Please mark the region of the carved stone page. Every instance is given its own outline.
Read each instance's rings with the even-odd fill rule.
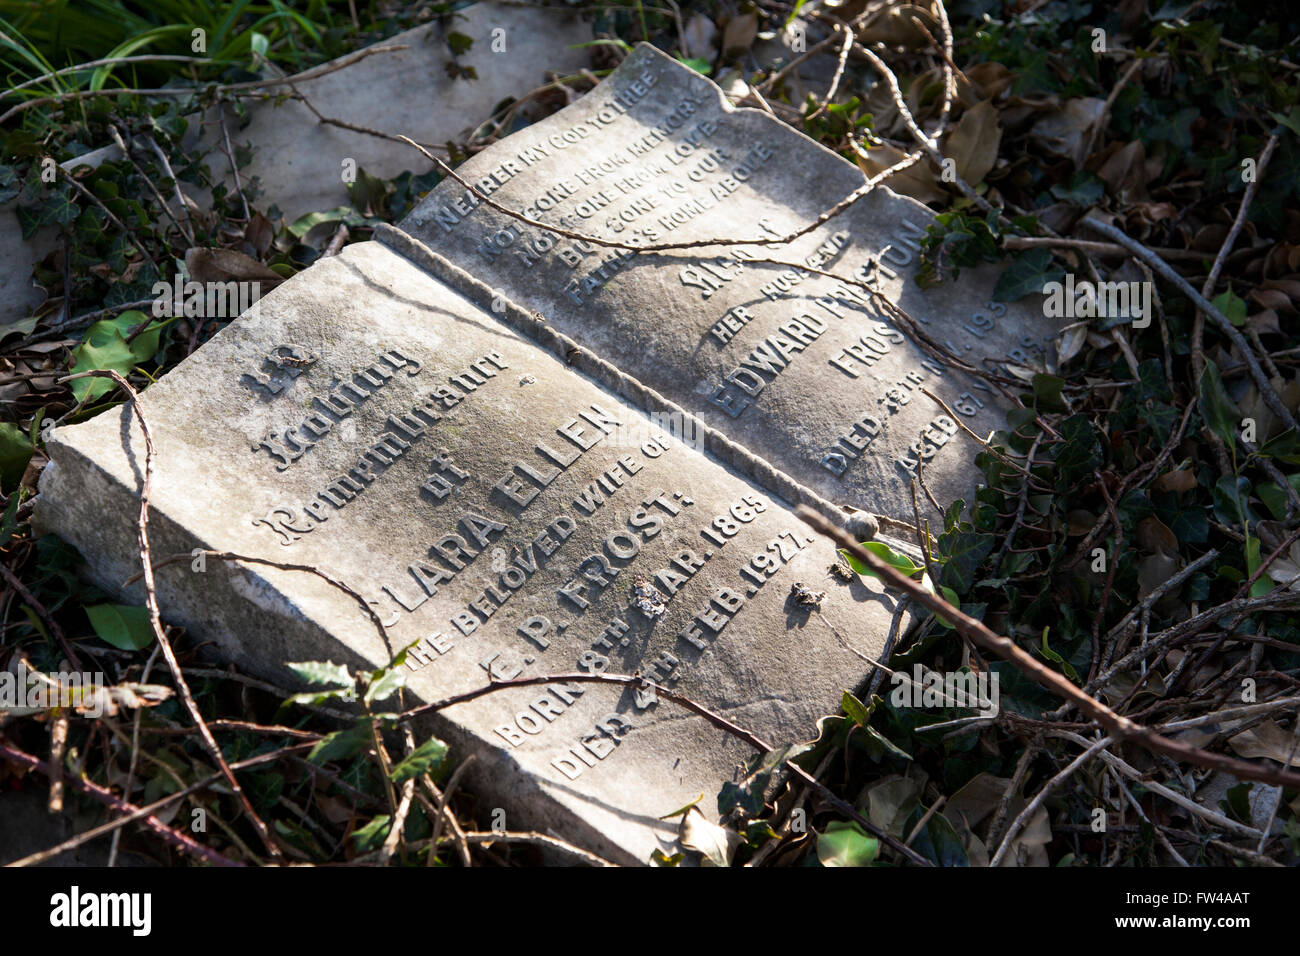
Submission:
[[[1039,308],[991,302],[992,276],[983,270],[963,271],[959,280],[925,293],[914,283],[919,241],[932,217],[924,206],[879,187],[813,232],[788,245],[746,244],[643,253],[591,244],[525,223],[490,206],[493,202],[565,232],[639,245],[785,236],[807,225],[865,181],[856,167],[759,110],[732,108],[712,81],[643,44],[609,78],[575,104],[471,158],[457,170],[473,191],[448,176],[399,227],[433,256],[389,232],[384,239],[484,304],[510,300],[752,450],[827,498],[912,523],[912,479],[919,461],[925,484],[943,504],[973,494],[977,443],[957,427],[956,416],[981,435],[1003,425],[1006,401],[979,379],[950,368],[914,344],[862,286],[821,275],[813,268],[867,283],[909,312],[926,335],[971,364],[1029,363],[1047,331]],[[945,400],[952,415],[921,392],[924,387]]]
[[[276,290],[142,394],[156,447],[149,527],[155,565],[174,553],[185,557],[156,571],[162,612],[242,668],[297,686],[283,662],[330,659],[373,668],[408,646],[406,706],[481,687],[490,679],[574,672],[639,673],[683,693],[774,744],[812,737],[817,717],[835,711],[843,691],[861,684],[886,639],[896,601],[873,582],[843,582],[827,573],[836,555],[778,499],[658,428],[648,416],[589,380],[376,242],[353,245]],[[706,805],[750,749],[735,737],[641,688],[557,683],[495,693],[441,712],[435,729],[455,746],[455,759],[476,754],[471,783],[512,829],[547,829],[615,860],[641,863],[675,836],[676,822],[658,819],[705,793]],[[84,424],[56,428],[47,444],[53,461],[42,476],[38,522],[80,548],[96,583],[117,594],[140,568],[135,529],[145,450],[139,427],[125,404]],[[352,597],[310,573],[191,556],[196,548],[315,567],[364,596],[386,627],[385,639]],[[137,583],[124,596],[138,603],[144,595]]]

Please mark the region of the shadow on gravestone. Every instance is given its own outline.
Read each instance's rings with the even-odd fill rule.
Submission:
[[[760,110],[733,108],[712,82],[647,45],[640,45],[608,80],[581,101],[468,160],[456,172],[473,190],[447,176],[396,229],[382,228],[375,235],[477,301],[509,303],[508,315],[541,315],[545,323],[831,500],[912,524],[912,480],[918,473],[941,506],[973,496],[979,447],[953,417],[982,435],[1003,426],[1010,401],[982,380],[917,347],[900,324],[873,301],[863,283],[906,310],[927,335],[965,362],[1005,374],[1007,365],[1041,366],[1057,329],[1043,315],[1040,296],[1010,305],[992,301],[996,269],[963,270],[960,279],[923,292],[912,279],[919,265],[918,245],[933,217],[927,207],[879,186],[829,222],[792,243],[761,242],[796,232],[864,183],[859,169]],[[547,231],[493,208],[484,198],[572,234],[641,246],[699,241],[697,248],[657,252],[604,246]],[[943,516],[921,493],[922,517]],[[756,239],[739,245],[703,245],[713,239]],[[857,283],[827,277],[809,269],[833,272]]]

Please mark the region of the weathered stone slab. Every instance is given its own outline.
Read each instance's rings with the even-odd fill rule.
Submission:
[[[400,226],[423,250],[388,231],[383,238],[479,301],[508,300],[542,315],[550,326],[690,411],[831,500],[912,522],[912,480],[919,459],[926,485],[942,503],[973,494],[977,445],[921,388],[937,394],[978,433],[1002,426],[1007,401],[978,378],[947,367],[916,346],[862,288],[795,267],[756,262],[772,258],[866,281],[910,313],[924,332],[969,363],[1032,364],[1050,332],[1035,302],[1008,306],[991,301],[992,274],[965,270],[958,281],[925,293],[914,283],[918,243],[932,217],[924,206],[880,187],[820,228],[790,244],[717,245],[680,251],[634,252],[587,243],[521,222],[492,207],[482,196],[531,219],[576,234],[643,245],[789,235],[864,183],[857,168],[758,109],[734,109],[712,82],[647,45],[640,45],[611,77],[577,103],[474,157],[457,171],[481,196],[448,177]]]
[[[519,97],[545,82],[548,72],[571,73],[587,65],[589,53],[579,45],[591,39],[591,24],[563,8],[535,8],[484,1],[456,11],[445,24],[434,22],[408,30],[376,45],[406,48],[363,58],[343,68],[295,81],[295,87],[327,117],[392,135],[405,134],[422,143],[458,141],[507,97]],[[247,102],[248,125],[241,126],[229,112],[226,127],[233,145],[253,144],[252,160],[241,172],[242,183],[258,180],[260,192],[254,203],[264,209],[276,204],[289,223],[301,216],[350,203],[342,165],[345,159],[385,180],[407,170],[427,171],[430,164],[407,144],[324,123],[301,101],[277,98]],[[31,283],[33,265],[58,245],[58,230],[48,226],[24,241],[13,204],[0,208],[0,330],[22,320],[44,301],[43,293]],[[186,147],[207,154],[206,165],[229,194],[235,187],[224,151],[219,114],[192,115]],[[112,144],[63,164],[67,170],[121,158],[120,151]],[[445,36],[453,31],[471,39],[472,45],[460,57],[453,57]],[[182,187],[204,209],[212,203],[205,191],[184,183]],[[454,63],[474,71],[476,78],[452,77],[446,68]],[[90,311],[94,306],[80,304],[77,311]]]
[[[774,742],[806,738],[881,652],[895,602],[873,582],[842,582],[827,573],[835,554],[770,493],[675,438],[656,422],[376,242],[351,246],[270,294],[145,392],[141,401],[156,443],[150,528],[154,560],[202,547],[317,567],[362,593],[387,625],[385,640],[351,598],[308,573],[208,560],[201,571],[188,559],[156,572],[163,612],[242,667],[287,682],[286,661],[333,659],[376,666],[411,644],[409,685],[416,700],[438,699],[502,677],[599,670],[650,675]],[[488,806],[503,806],[509,827],[547,828],[617,861],[640,862],[673,839],[676,825],[658,818],[719,787],[748,752],[743,743],[672,705],[620,687],[572,684],[511,690],[447,709],[436,727],[464,755],[477,753],[471,780]],[[42,477],[37,523],[79,547],[96,582],[116,594],[139,567],[134,531],[144,452],[141,432],[125,406],[82,424],[57,428],[46,443],[52,460]],[[827,593],[819,611],[801,606],[792,593],[796,582]]]
[[[488,118],[495,106],[508,97],[520,97],[546,82],[548,73],[568,74],[587,66],[590,53],[578,46],[591,39],[591,24],[564,8],[537,8],[484,1],[457,10],[445,23],[432,22],[397,35],[376,45],[407,47],[362,59],[345,68],[295,83],[295,88],[327,117],[394,136],[401,133],[425,144],[457,141]],[[306,214],[350,203],[342,174],[344,160],[350,160],[371,174],[387,180],[406,170],[426,171],[431,164],[406,143],[324,123],[302,102],[290,99],[250,103],[248,126],[239,127],[231,114],[226,118],[232,141],[256,146],[251,163],[240,173],[245,181],[257,176],[265,203],[276,203],[290,222]],[[210,165],[230,191],[234,185],[222,152],[220,120],[214,113],[197,127],[199,148],[212,151]],[[473,42],[461,56],[453,57],[446,38],[454,32]],[[475,73],[473,79],[447,71],[452,66]]]

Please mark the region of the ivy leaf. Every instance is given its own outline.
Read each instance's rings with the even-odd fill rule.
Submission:
[[[378,847],[387,835],[391,825],[390,816],[385,813],[377,816],[364,826],[354,831],[351,835],[358,853],[363,853]]]
[[[1200,404],[1201,416],[1211,431],[1223,440],[1223,444],[1232,447],[1236,438],[1236,423],[1242,419],[1242,415],[1223,387],[1223,378],[1219,377],[1218,366],[1206,358],[1205,363],[1205,371],[1201,372],[1200,393]]]
[[[761,815],[765,802],[765,796],[773,774],[790,760],[811,748],[811,744],[788,744],[754,756],[746,762],[744,774],[740,782],[724,782],[717,798],[718,812],[724,816],[740,811],[746,818],[754,818]]]
[[[1263,483],[1256,487],[1255,492],[1277,520],[1284,520],[1289,507],[1289,497],[1277,483]],[[1296,491],[1300,493],[1300,473],[1287,476],[1287,481]]]
[[[1032,379],[1032,383],[1035,396],[1035,407],[1041,411],[1058,412],[1065,411],[1066,407],[1060,393],[1065,383],[1063,378],[1045,373],[1035,373]]]
[[[680,829],[680,843],[686,849],[693,850],[702,854],[704,866],[725,867],[729,866],[736,850],[743,841],[739,833],[709,821],[699,809],[693,806],[686,811]]]
[[[375,673],[365,692],[364,699],[367,704],[387,699],[407,684],[405,674],[397,668],[386,668]]]
[[[1213,491],[1214,511],[1217,519],[1224,524],[1231,526],[1238,525],[1249,526],[1258,521],[1258,517],[1250,506],[1249,501],[1251,486],[1249,479],[1243,476],[1224,475],[1219,478]]]
[[[432,737],[392,768],[390,778],[394,784],[402,784],[409,780],[434,771],[440,766],[448,751],[447,743]]]
[[[1300,452],[1300,439],[1295,428],[1291,428],[1261,444],[1256,453],[1260,457],[1274,457],[1288,464],[1300,464],[1300,458],[1297,453]]]
[[[868,725],[875,704],[874,699],[871,706],[864,705],[856,696],[846,690],[842,697],[841,706],[846,715],[858,725],[864,727]]]
[[[907,555],[896,550],[883,542],[877,541],[861,542],[861,547],[868,551],[890,566],[909,576],[913,575],[920,568]],[[873,577],[879,576],[866,565],[847,550],[839,550],[841,554],[852,569],[858,574]]]
[[[33,453],[34,447],[29,435],[13,423],[0,423],[0,488],[7,494],[20,482]]]
[[[869,866],[876,858],[879,852],[879,841],[868,834],[854,821],[833,821],[818,835],[817,854],[819,862],[825,867],[858,867]]]
[[[369,718],[363,718],[349,728],[329,734],[315,745],[308,755],[308,759],[314,763],[321,764],[333,760],[345,760],[357,755],[373,744]]]
[[[147,608],[140,606],[129,606],[104,604],[84,608],[97,635],[107,643],[121,650],[128,651],[139,650],[150,645],[155,639]]]
[[[352,687],[355,682],[353,677],[345,665],[328,662],[310,661],[308,662],[290,662],[285,665],[306,683]]]
[[[1239,327],[1243,326],[1246,320],[1247,306],[1246,301],[1237,296],[1229,289],[1214,299],[1211,304],[1215,306],[1234,326]]]
[[[1097,433],[1088,417],[1082,413],[1066,419],[1058,428],[1065,443],[1057,458],[1057,487],[1063,491],[1071,489],[1081,476],[1089,474],[1101,462],[1101,448]]]
[[[4,205],[18,195],[22,188],[22,184],[12,166],[6,165],[0,165],[0,205]]]
[[[1253,535],[1247,538],[1245,545],[1245,552],[1248,576],[1254,575],[1261,565],[1261,540]],[[1252,586],[1249,597],[1260,597],[1272,591],[1275,586],[1273,581],[1267,573],[1261,575]]]
[[[132,309],[112,319],[96,322],[87,329],[81,344],[73,350],[74,363],[70,371],[74,374],[94,370],[113,370],[126,377],[137,365],[150,360],[157,353],[161,331],[161,324],[147,329],[128,342],[130,331],[150,319],[143,313]],[[114,386],[113,380],[103,377],[88,377],[71,382],[72,392],[78,401],[93,400],[109,392]]]
[[[706,76],[712,72],[712,66],[708,60],[700,58],[679,57],[680,62],[697,72]]]
[[[1061,280],[1065,273],[1058,267],[1054,267],[1050,250],[1040,247],[1023,251],[1012,261],[999,278],[993,293],[994,300],[1001,302],[1014,302],[1034,293],[1042,293],[1047,283]]]
[[[952,588],[940,584],[938,592],[945,602],[957,609],[961,607],[960,598]],[[935,619],[938,624],[945,629],[951,629],[955,626],[949,619],[936,612]],[[922,577],[922,586],[932,594],[936,593],[936,589],[928,574]]]
[[[940,583],[955,592],[954,596],[968,593],[974,584],[974,577],[980,565],[994,547],[994,535],[985,533],[973,532],[959,532],[951,540],[951,544],[947,548],[947,556],[940,578]]]
[[[969,861],[960,839],[952,825],[942,813],[935,813],[914,840],[913,846],[918,852],[944,867],[969,866]],[[918,806],[904,828],[909,832],[919,822],[924,810]]]
[[[72,198],[71,191],[66,189],[60,189],[51,193],[41,208],[39,215],[40,223],[44,225],[56,224],[65,225],[76,220],[80,212],[79,208]]]
[[[288,226],[289,231],[295,238],[302,238],[314,227],[323,223],[332,223],[339,222],[350,227],[374,226],[384,220],[374,218],[368,218],[349,206],[340,206],[333,209],[305,214]]]

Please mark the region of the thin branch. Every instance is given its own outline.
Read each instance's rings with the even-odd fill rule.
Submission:
[[[814,529],[835,541],[874,571],[887,583],[908,593],[919,603],[952,622],[959,633],[1012,664],[1045,688],[1073,704],[1118,740],[1128,739],[1153,752],[1166,754],[1180,761],[1231,773],[1240,778],[1293,787],[1300,786],[1300,774],[1289,770],[1281,770],[1203,750],[1182,742],[1166,738],[1122,715],[1090,696],[1059,673],[1051,669],[1007,638],[996,634],[981,622],[960,611],[863,548],[848,534],[811,509],[800,505],[796,514]]]
[[[1288,427],[1300,430],[1295,419],[1275,391],[1261,367],[1251,346],[1225,315],[1156,254],[1115,227],[1092,218],[1084,219],[1085,225],[1123,245],[1148,264],[1150,268],[1178,287],[1186,297],[1212,318],[1223,333],[1239,350],[1259,388],[1261,396],[1272,412]]]
[[[1029,820],[1039,809],[1046,797],[1078,769],[1100,751],[1113,743],[1111,737],[1104,736],[1092,744],[1069,764],[1047,781],[1035,796],[1011,823],[997,850],[989,863],[990,869],[1000,866],[1014,839]]]
[[[150,624],[173,676],[177,689],[200,733],[202,741],[240,802],[271,857],[279,862],[283,856],[265,823],[257,813],[235,776],[205,721],[191,693],[168,637],[162,625],[154,578],[147,528],[149,500],[155,450],[151,431],[140,406],[138,393],[122,375],[113,370],[95,370],[66,378],[62,381],[86,376],[111,378],[127,393],[134,416],[141,429],[145,444],[144,472],[140,489],[140,506],[137,524],[137,537]]]
[[[668,700],[704,718],[711,724],[744,741],[760,753],[767,753],[774,749],[772,745],[713,711],[677,692],[661,686],[643,677],[632,675],[597,674],[579,672],[544,675],[493,682],[487,685],[415,707],[399,715],[402,722],[507,689],[558,683],[600,683],[652,689],[661,698]],[[869,832],[917,865],[932,866],[931,862],[873,823],[792,760],[787,760],[784,767],[817,791],[827,803],[856,821]]]

